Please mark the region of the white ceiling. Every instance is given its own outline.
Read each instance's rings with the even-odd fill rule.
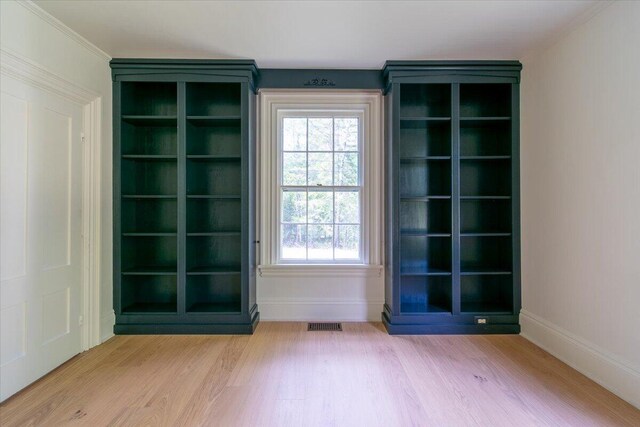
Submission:
[[[380,68],[386,59],[520,59],[529,51],[561,34],[600,5],[598,1],[477,1],[187,1],[41,1],[37,4],[113,57],[204,58],[252,58],[263,68]]]

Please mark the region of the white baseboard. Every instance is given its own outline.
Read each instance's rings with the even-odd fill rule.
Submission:
[[[261,320],[270,321],[347,321],[355,322],[380,321],[383,305],[383,301],[375,302],[360,300],[353,301],[345,300],[321,300],[311,299],[264,299],[257,301]]]
[[[640,371],[627,362],[609,352],[538,316],[523,309],[520,314],[521,335],[528,340],[535,344],[594,381],[636,407],[640,408]]]
[[[113,310],[110,310],[107,314],[100,319],[100,330],[101,344],[114,336],[113,330],[115,323],[115,314]]]

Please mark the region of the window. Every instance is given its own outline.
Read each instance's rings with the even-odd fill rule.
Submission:
[[[363,263],[363,257],[363,193],[362,154],[363,138],[362,125],[363,117],[360,111],[287,111],[279,113],[277,130],[279,145],[278,181],[279,185],[279,235],[278,258],[282,263]]]
[[[381,277],[382,271],[383,222],[382,159],[382,97],[379,91],[336,91],[324,90],[261,90],[259,95],[258,196],[258,273],[260,277],[288,277],[287,282],[304,284],[309,277]]]

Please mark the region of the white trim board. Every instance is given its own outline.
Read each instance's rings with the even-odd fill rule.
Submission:
[[[100,322],[100,331],[108,331],[100,337],[101,343],[103,343],[114,336],[113,329],[114,324],[115,326],[115,312],[111,309],[106,315],[101,317]]]
[[[524,309],[520,311],[521,336],[543,349],[586,376],[636,407],[640,409],[640,372],[634,367],[609,352],[538,316]]]
[[[82,311],[83,319],[87,319],[86,325],[83,330],[83,349],[87,350],[101,343],[101,332],[102,324],[100,316],[101,250],[101,231],[102,223],[101,200],[101,133],[102,101],[99,96],[84,106],[83,163],[83,276],[83,302]]]

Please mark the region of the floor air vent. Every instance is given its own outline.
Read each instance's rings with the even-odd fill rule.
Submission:
[[[329,322],[313,322],[308,324],[308,331],[342,331],[342,327],[341,323]]]

